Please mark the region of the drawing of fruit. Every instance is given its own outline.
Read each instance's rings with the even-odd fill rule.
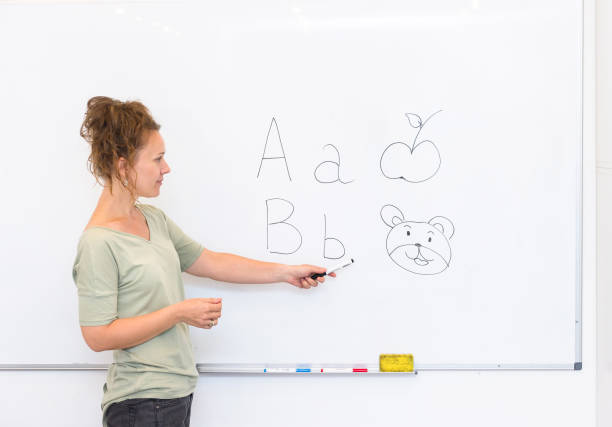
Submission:
[[[411,113],[405,113],[411,126],[418,130],[411,146],[403,142],[396,142],[390,145],[384,150],[380,160],[380,167],[383,174],[386,178],[393,179],[402,179],[408,182],[419,183],[427,180],[433,177],[438,171],[441,165],[441,157],[439,151],[434,143],[429,140],[424,140],[417,142],[419,136],[426,123],[436,114],[443,110],[439,110],[431,115],[424,122],[417,114]]]

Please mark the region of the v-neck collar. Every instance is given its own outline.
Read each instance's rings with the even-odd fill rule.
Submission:
[[[99,228],[109,230],[117,233],[135,238],[143,241],[148,243],[152,243],[152,234],[150,224],[147,216],[144,211],[136,204],[134,205],[143,216],[148,230],[149,238],[148,240],[141,236],[131,233],[126,232],[103,226],[93,226],[84,231],[94,228]]]

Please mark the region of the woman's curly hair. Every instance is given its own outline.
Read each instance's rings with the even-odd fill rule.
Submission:
[[[140,101],[128,101],[124,102],[104,96],[91,97],[87,103],[87,111],[79,133],[91,145],[91,153],[88,158],[88,168],[100,185],[109,184],[112,195],[112,180],[113,176],[127,188],[136,200],[135,184],[128,180],[126,186],[116,166],[117,162],[120,157],[126,158],[128,171],[132,169],[137,152],[143,145],[149,132],[159,130],[160,126],[153,118],[148,109]]]

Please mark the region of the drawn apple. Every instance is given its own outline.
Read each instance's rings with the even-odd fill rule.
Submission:
[[[390,179],[402,179],[408,182],[419,183],[427,180],[433,177],[438,171],[441,165],[441,157],[439,151],[434,143],[429,140],[417,141],[422,129],[431,117],[443,110],[439,110],[431,115],[423,122],[418,114],[410,113],[405,113],[412,127],[418,129],[418,131],[413,141],[411,146],[403,142],[396,142],[390,145],[384,150],[380,160],[380,168],[384,176]]]

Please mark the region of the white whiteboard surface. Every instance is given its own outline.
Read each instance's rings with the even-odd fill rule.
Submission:
[[[225,304],[221,325],[210,331],[191,329],[198,363],[373,363],[380,353],[414,353],[417,366],[540,365],[571,366],[580,361],[579,330],[581,91],[581,3],[577,1],[489,2],[295,2],[265,2],[216,5],[191,2],[136,4],[1,5],[0,36],[6,41],[0,61],[0,112],[5,163],[0,172],[6,204],[1,214],[4,296],[0,302],[0,319],[6,327],[0,364],[110,363],[110,353],[94,353],[85,346],[78,327],[76,290],[69,275],[79,236],[100,194],[85,166],[89,147],[77,134],[88,98],[99,95],[142,100],[161,124],[171,168],[159,198],[142,201],[160,207],[188,233],[209,248],[277,262],[334,265],[337,261],[323,259],[323,236],[338,238],[357,263],[315,290],[305,291],[285,285],[246,286],[221,284],[185,276],[187,297],[222,296]],[[420,275],[402,268],[387,255],[388,226],[381,219],[381,208],[390,204],[400,208],[406,220],[421,223],[442,215],[454,224],[449,267],[434,275]],[[415,143],[415,113],[424,120],[438,110],[418,136],[439,153],[439,169],[420,183],[390,178],[400,154],[386,164],[380,157],[396,142]],[[302,236],[300,249],[292,255],[273,254],[275,248],[292,248],[292,231],[267,226],[267,199],[289,200],[295,209],[289,221]],[[315,178],[317,165],[337,159],[328,143],[340,152],[340,182],[321,184]],[[265,147],[279,147],[278,134],[287,160],[265,160],[257,177]]]

